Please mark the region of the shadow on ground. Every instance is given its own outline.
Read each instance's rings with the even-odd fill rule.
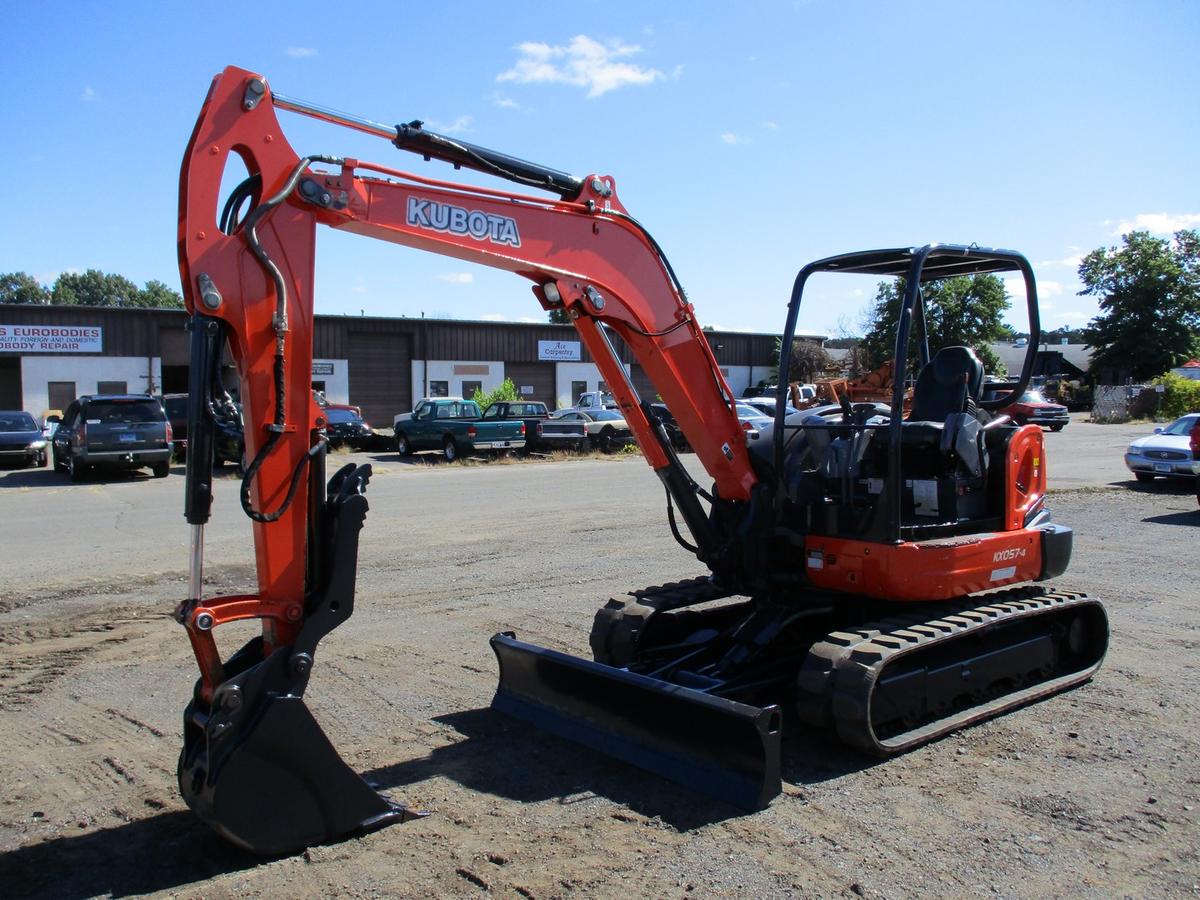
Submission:
[[[0,855],[0,883],[5,897],[41,897],[71,900],[102,895],[122,897],[174,890],[205,881],[215,876],[255,866],[260,859],[233,847],[205,827],[191,811],[171,811],[119,826],[77,835],[59,836]]]
[[[395,763],[361,774],[374,787],[403,802],[405,787],[442,775],[473,791],[504,797],[519,803],[554,801],[567,806],[601,796],[646,817],[657,818],[682,832],[751,814],[572,743],[540,732],[484,707],[439,717],[435,720],[454,729],[465,739],[436,749],[425,757]],[[181,889],[227,873],[249,869],[264,860],[227,844],[188,810],[163,812],[131,823],[78,835],[65,834],[0,855],[0,883],[5,897],[85,898],[100,895],[120,897]],[[874,764],[878,761],[820,743],[795,738],[784,742],[783,785],[823,782]]]
[[[440,716],[435,720],[464,735],[465,740],[435,750],[426,757],[401,762],[363,774],[367,781],[385,791],[441,775],[479,793],[495,794],[519,802],[578,802],[595,794],[686,831],[751,813],[684,787],[574,743],[541,732],[486,708]],[[868,767],[879,760],[797,736],[784,741],[782,775],[785,785],[818,783]]]

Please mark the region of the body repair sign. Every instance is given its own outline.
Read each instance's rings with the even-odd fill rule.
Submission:
[[[21,325],[0,325],[0,352],[29,353],[102,353],[102,328],[97,326]]]

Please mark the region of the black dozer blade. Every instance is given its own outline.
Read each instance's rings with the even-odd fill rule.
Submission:
[[[307,847],[349,837],[422,816],[379,795],[341,759],[303,701],[318,641],[353,614],[358,538],[368,507],[364,492],[371,467],[347,465],[331,479],[319,529],[320,587],[308,597],[306,621],[292,646],[278,648],[264,659],[263,638],[255,637],[224,664],[225,678],[205,703],[198,688],[184,715],[184,746],[179,760],[178,777],[182,795],[190,807],[224,838],[254,853],[273,856],[297,852]]]
[[[490,640],[499,664],[500,680],[491,708],[558,735],[627,762],[700,792],[750,811],[764,809],[781,790],[780,760],[781,714],[778,706],[756,707],[519,641],[510,633],[499,633]]]

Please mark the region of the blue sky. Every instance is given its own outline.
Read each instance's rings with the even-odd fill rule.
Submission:
[[[430,128],[570,172],[612,174],[625,207],[654,233],[678,272],[703,323],[731,329],[779,331],[794,274],[806,261],[849,250],[945,241],[1009,247],[1027,253],[1039,277],[1044,327],[1084,324],[1097,310],[1093,299],[1076,296],[1078,257],[1136,226],[1162,233],[1200,225],[1200,126],[1196,58],[1200,45],[1200,2],[1009,2],[992,4],[827,2],[562,2],[419,4],[41,2],[8,6],[0,78],[7,121],[0,142],[10,173],[0,235],[0,272],[25,271],[50,284],[59,272],[94,268],[177,285],[175,238],[178,170],[185,144],[212,76],[230,63],[261,72],[282,93],[389,123],[422,118]],[[543,321],[523,279],[458,262],[323,230],[318,245],[317,312]],[[283,128],[297,151],[356,156],[445,178],[449,167],[398,152],[385,142],[282,113]],[[835,276],[815,285],[800,327],[828,333],[857,328],[874,284]]]

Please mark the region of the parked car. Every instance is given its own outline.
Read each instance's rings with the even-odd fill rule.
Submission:
[[[327,439],[331,448],[337,448],[344,445],[356,450],[369,449],[374,442],[375,436],[372,428],[362,417],[360,407],[340,404],[327,404],[324,409],[325,414]]]
[[[498,420],[484,422],[477,403],[459,398],[423,398],[411,413],[398,414],[394,420],[395,446],[401,457],[423,450],[440,450],[447,462],[481,451],[493,451],[524,448],[526,439],[524,422]]]
[[[592,391],[581,393],[577,399],[574,409],[580,410],[603,409],[619,410],[619,405],[613,394],[607,391]]]
[[[69,406],[53,439],[54,468],[67,471],[72,481],[81,481],[94,469],[127,470],[149,467],[156,478],[168,476],[173,448],[172,429],[161,403],[151,395],[86,395],[78,398]]]
[[[739,401],[739,405],[745,405],[750,406],[762,413],[768,417],[773,419],[775,415],[776,405],[776,401],[774,397],[758,397],[745,400]],[[785,418],[800,411],[789,404],[785,404]],[[804,399],[812,399],[810,396]]]
[[[26,466],[44,467],[47,463],[47,443],[40,426],[30,413],[18,411],[0,411],[0,462],[17,463]]]
[[[1013,422],[1018,425],[1033,424],[1048,428],[1055,433],[1061,431],[1070,421],[1066,407],[1048,400],[1040,390],[1030,388],[1022,394],[1019,399],[997,410],[995,415],[1008,415]],[[1010,395],[1011,391],[985,386],[983,399],[987,400]]]
[[[586,429],[582,421],[552,420],[545,403],[534,401],[498,401],[483,412],[482,420],[486,422],[499,420],[522,421],[525,427],[525,452],[547,452],[555,450],[579,452],[587,441]]]
[[[569,422],[580,422],[584,424],[589,442],[592,447],[606,453],[615,451],[621,447],[636,442],[627,423],[620,413],[605,409],[592,409],[588,410],[569,409],[556,412],[553,419]]]
[[[1156,476],[1192,478],[1200,474],[1200,462],[1190,436],[1194,429],[1200,427],[1200,411],[1181,417],[1165,427],[1154,428],[1154,434],[1132,441],[1125,454],[1125,463],[1138,481],[1151,482]]]
[[[226,463],[241,467],[244,454],[244,433],[240,407],[227,396],[214,404],[216,430],[214,437],[214,464],[219,467]],[[161,401],[172,428],[175,454],[179,459],[186,459],[188,444],[188,395],[184,393],[162,395]]]
[[[773,423],[773,415],[768,415],[759,409],[743,401],[736,403],[736,412],[748,440],[757,440],[763,427]]]

